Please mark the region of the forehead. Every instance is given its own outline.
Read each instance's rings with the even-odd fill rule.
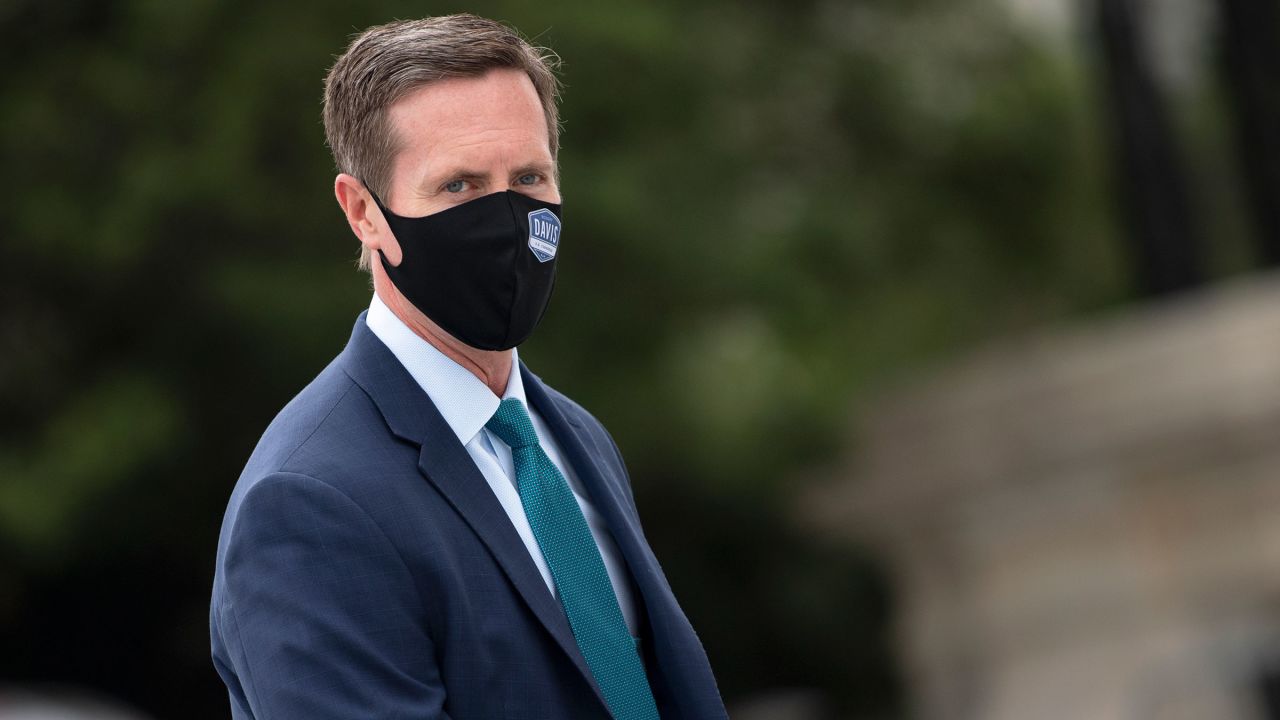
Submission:
[[[442,79],[417,89],[391,106],[387,114],[398,144],[401,158],[410,162],[423,162],[446,153],[481,155],[497,152],[541,153],[549,158],[549,135],[542,106],[532,82],[522,70],[505,68],[491,70],[480,76]]]

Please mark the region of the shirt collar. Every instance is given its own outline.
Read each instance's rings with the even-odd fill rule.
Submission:
[[[367,326],[388,348],[427,394],[442,416],[464,446],[474,438],[498,409],[501,401],[477,376],[448,357],[405,325],[374,292],[366,318]],[[511,355],[512,366],[507,386],[502,399],[515,398],[527,407],[517,352],[513,347]]]

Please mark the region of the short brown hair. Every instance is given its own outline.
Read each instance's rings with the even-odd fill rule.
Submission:
[[[326,138],[339,172],[351,174],[384,199],[388,195],[392,164],[399,147],[388,120],[388,108],[406,95],[434,81],[454,77],[475,77],[495,68],[515,68],[528,74],[541,102],[547,124],[552,158],[557,157],[559,128],[557,100],[559,96],[558,57],[548,49],[533,46],[509,26],[468,13],[394,22],[369,28],[356,36],[330,69],[325,79],[323,114]],[[359,266],[368,271],[372,255],[363,247]]]

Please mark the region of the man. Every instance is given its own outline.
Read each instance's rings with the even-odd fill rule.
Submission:
[[[329,72],[325,87],[324,126],[338,169],[334,191],[373,278],[374,296],[342,353],[280,413],[264,433],[231,495],[219,541],[210,616],[213,663],[229,689],[233,717],[263,720],[349,718],[723,718],[725,714],[707,658],[644,538],[625,468],[614,441],[596,419],[520,364],[515,347],[533,331],[549,301],[560,244],[557,91],[551,59],[501,24],[465,14],[375,26],[357,37]]]

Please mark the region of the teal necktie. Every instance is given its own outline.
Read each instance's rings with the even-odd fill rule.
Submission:
[[[551,572],[574,637],[616,720],[655,720],[659,717],[637,647],[629,632],[600,553],[583,514],[564,477],[541,448],[534,428],[520,400],[507,398],[485,426],[511,447],[518,488],[528,521]]]

